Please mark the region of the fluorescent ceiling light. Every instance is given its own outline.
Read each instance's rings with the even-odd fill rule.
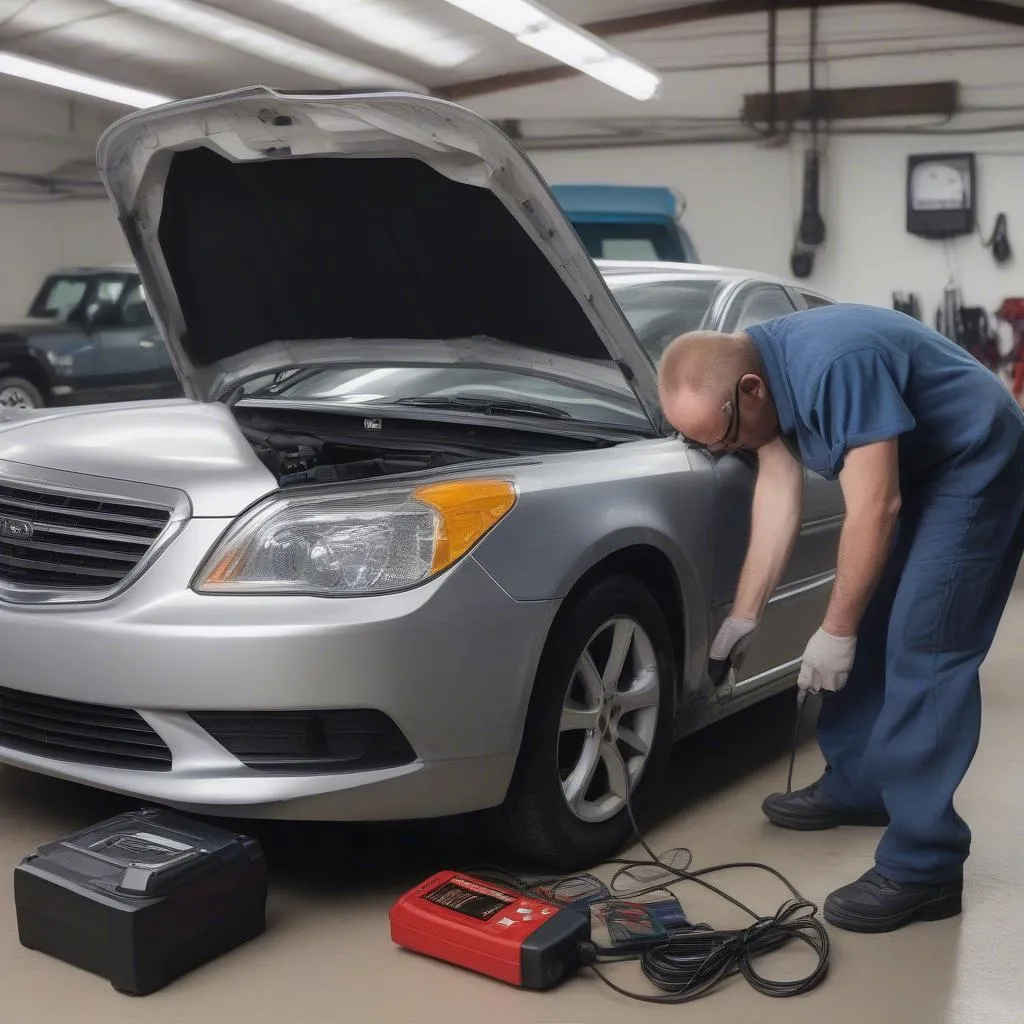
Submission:
[[[297,69],[343,85],[400,87],[422,92],[422,87],[376,68],[344,58],[330,51],[240,17],[192,0],[108,0],[116,6],[174,26],[275,63]]]
[[[344,32],[434,67],[448,68],[460,65],[476,54],[476,49],[444,34],[435,25],[375,0],[356,0],[344,4],[336,0],[277,0],[310,15]]]
[[[5,52],[0,52],[0,73],[79,94],[86,95],[139,109],[170,102],[171,98],[33,60]]]
[[[657,96],[662,80],[656,72],[609,45],[604,41],[529,0],[448,0],[449,3],[510,33],[520,42],[531,47],[639,100],[647,100]]]

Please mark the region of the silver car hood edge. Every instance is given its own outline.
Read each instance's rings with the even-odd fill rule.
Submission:
[[[662,423],[653,368],[593,261],[528,157],[496,126],[461,106],[436,98],[410,94],[311,96],[285,94],[263,87],[253,87],[132,113],[107,129],[98,144],[98,168],[140,272],[150,305],[168,346],[170,357],[189,396],[204,401],[213,401],[253,374],[283,366],[346,361],[347,346],[294,342],[256,346],[226,359],[198,367],[189,357],[181,341],[188,328],[161,247],[158,231],[171,153],[205,146],[235,162],[302,157],[414,157],[452,180],[489,189],[512,214],[582,308],[604,353],[617,365],[655,427]],[[522,345],[517,362],[526,366],[544,358],[544,354]],[[489,342],[468,339],[463,347],[485,349]]]

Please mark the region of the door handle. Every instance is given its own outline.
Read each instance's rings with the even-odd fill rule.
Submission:
[[[139,340],[139,347],[146,349],[151,349],[155,347],[155,341],[147,339]]]

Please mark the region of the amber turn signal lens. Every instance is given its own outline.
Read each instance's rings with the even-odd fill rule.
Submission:
[[[414,497],[438,511],[440,519],[437,530],[431,573],[439,572],[455,562],[468,551],[514,507],[517,497],[515,486],[509,481],[479,480],[464,480],[425,485],[414,492]]]
[[[238,571],[242,564],[242,550],[232,549],[227,552],[218,562],[214,568],[206,575],[205,582],[209,584],[220,584],[232,581],[236,576]]]

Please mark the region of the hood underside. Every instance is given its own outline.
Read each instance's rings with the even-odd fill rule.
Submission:
[[[657,406],[650,366],[592,261],[526,156],[496,127],[459,106],[420,95],[291,96],[260,88],[135,113],[109,129],[100,142],[99,165],[179,373],[192,396],[208,400],[275,364],[346,362],[378,340],[393,356],[405,349],[415,362],[418,342],[457,342],[464,351],[480,338],[482,363],[485,345],[520,351],[523,360],[591,361],[602,377],[618,364],[655,423]]]

